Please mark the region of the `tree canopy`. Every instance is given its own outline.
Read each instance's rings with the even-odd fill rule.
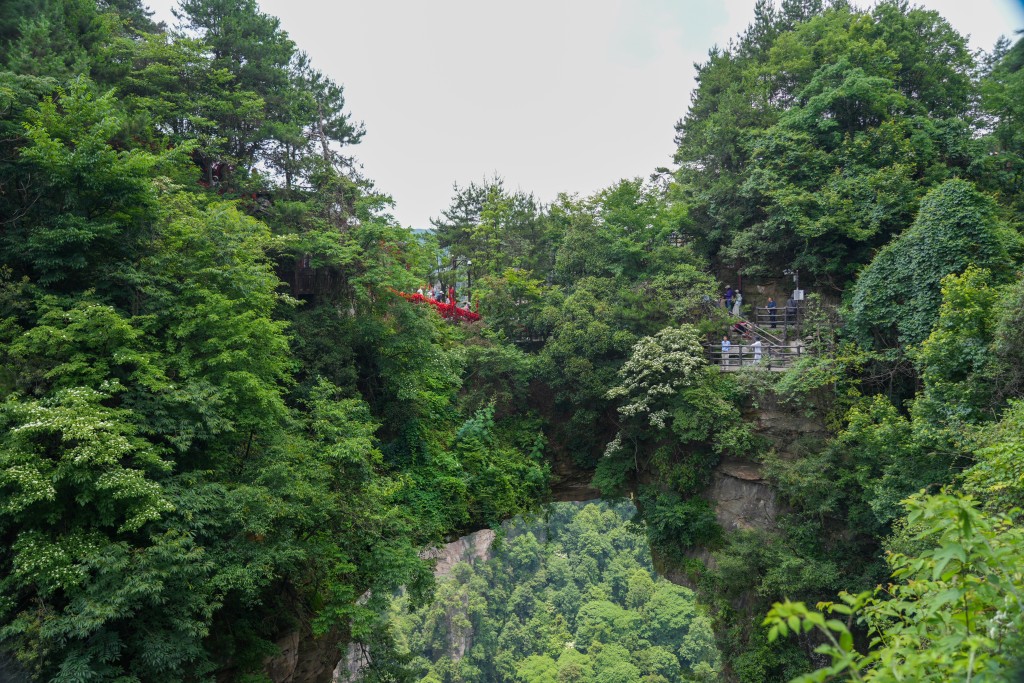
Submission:
[[[348,645],[369,652],[365,681],[743,681],[1006,678],[1018,640],[1024,331],[1021,158],[1022,41],[976,54],[940,14],[896,0],[861,9],[843,0],[758,0],[748,29],[697,66],[697,90],[676,128],[676,166],[545,203],[496,177],[459,182],[427,232],[402,227],[392,215],[393,201],[360,173],[354,150],[364,133],[336,76],[323,73],[256,1],[182,0],[173,27],[157,24],[140,0],[9,0],[0,11],[0,676],[51,681],[259,681],[330,676]],[[744,314],[785,291],[784,270],[810,290],[795,331],[753,331],[799,348],[801,359],[784,372],[726,372],[707,361],[707,345],[744,329],[718,302],[720,291],[743,280]],[[459,567],[436,587],[422,549],[536,510],[552,490],[594,492],[636,507],[555,507],[540,526],[509,525],[492,561]],[[773,512],[764,528],[724,528],[719,484],[738,461],[747,473],[737,486]],[[457,323],[401,296],[422,287],[451,291],[483,316]]]

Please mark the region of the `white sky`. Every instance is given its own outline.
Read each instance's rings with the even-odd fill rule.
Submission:
[[[450,203],[453,182],[462,185],[500,174],[508,187],[532,191],[545,203],[562,191],[588,194],[623,178],[649,175],[656,167],[672,164],[674,125],[685,113],[693,86],[694,62],[703,62],[711,45],[723,45],[752,21],[754,0],[522,0],[499,3],[492,0],[365,0],[361,1],[260,0],[263,11],[279,17],[284,28],[318,68],[345,86],[347,106],[354,119],[364,121],[368,133],[352,151],[362,164],[364,173],[396,201],[395,215],[405,226],[424,227]],[[970,34],[973,48],[990,49],[1000,35],[1011,36],[1024,25],[1024,0],[920,0],[916,3],[940,11],[960,33]],[[174,24],[169,10],[177,0],[148,0],[157,17]]]

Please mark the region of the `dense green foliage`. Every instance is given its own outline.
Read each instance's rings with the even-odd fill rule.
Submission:
[[[405,598],[396,601],[393,610],[397,642],[413,656],[412,665],[424,668],[423,683],[586,681],[644,683],[716,680],[719,659],[709,618],[696,603],[694,593],[654,575],[647,540],[626,524],[634,511],[627,503],[618,506],[558,504],[546,508],[543,520],[509,522],[491,559],[474,564],[458,563],[438,586],[434,602],[412,612]]]
[[[820,602],[825,611],[851,615],[845,624],[806,610],[801,602],[779,605],[768,615],[776,633],[787,634],[787,628],[821,629],[811,642],[825,640],[817,649],[832,658],[832,665],[800,680],[824,680],[841,675],[852,680],[898,680],[911,674],[924,680],[949,680],[965,676],[978,680],[1005,680],[1015,665],[1019,583],[1019,563],[1024,554],[1024,542],[1014,528],[1020,515],[1020,394],[1001,389],[1009,370],[996,352],[1010,327],[1019,345],[1024,329],[1012,323],[1019,311],[997,305],[1014,299],[1021,284],[994,286],[990,272],[972,266],[961,275],[949,274],[942,282],[943,301],[928,337],[916,350],[915,359],[923,385],[904,415],[883,396],[863,397],[847,412],[845,427],[822,454],[796,464],[775,463],[775,474],[804,516],[845,513],[849,529],[861,531],[861,551],[884,546],[891,580],[873,592],[841,594],[845,603]],[[841,492],[814,491],[803,478],[813,468],[823,468],[826,479],[842,483]],[[855,650],[849,631],[853,623],[873,638],[867,653]],[[854,582],[832,582],[832,590],[869,588],[870,581]],[[825,597],[813,590],[802,595]],[[876,566],[873,578],[883,578]]]
[[[851,308],[847,321],[849,335],[868,347],[888,348],[920,344],[927,336],[936,318],[941,300],[940,283],[946,275],[962,273],[969,265],[987,269],[1002,282],[1008,279],[1011,266],[1010,253],[1020,251],[1020,236],[1015,232],[1008,231],[997,222],[995,203],[963,180],[950,180],[930,191],[922,201],[916,218],[909,228],[881,250],[861,273],[851,291]]]
[[[802,603],[778,603],[768,615],[769,639],[792,632],[819,630],[826,642],[816,649],[831,658],[831,665],[798,678],[796,682],[835,680],[836,676],[859,681],[903,681],[910,676],[919,681],[948,681],[952,680],[1005,681],[1018,664],[1021,645],[1021,597],[1022,577],[1019,566],[1024,537],[1013,519],[1001,515],[987,516],[978,511],[972,498],[940,495],[910,501],[907,521],[931,547],[913,555],[894,553],[887,557],[896,583],[857,595],[842,593],[840,603],[821,603],[826,613],[846,617],[855,616],[871,637],[872,646],[865,655],[857,650],[848,623],[807,609]]]
[[[345,113],[341,88],[314,70],[274,20],[249,4],[198,1],[183,3],[179,15],[189,34],[157,32],[137,3],[54,2],[36,5],[16,23],[5,12],[0,60],[0,188],[0,336],[0,658],[15,657],[26,672],[41,680],[193,681],[258,676],[288,632],[319,634],[327,641],[383,638],[382,608],[399,584],[421,594],[431,580],[418,549],[459,529],[493,523],[531,507],[547,483],[535,423],[495,425],[489,381],[479,382],[477,405],[464,404],[459,392],[467,361],[461,332],[393,296],[390,288],[408,288],[426,268],[426,252],[386,214],[389,200],[347,171],[347,148],[361,133]]]
[[[749,29],[698,67],[698,90],[677,129],[677,167],[646,180],[624,179],[588,197],[561,195],[549,206],[494,179],[457,186],[431,237],[417,237],[390,216],[391,201],[355,170],[351,149],[364,131],[347,113],[344,94],[253,1],[183,0],[176,29],[155,25],[139,0],[13,0],[0,8],[0,669],[50,681],[264,681],[291,635],[328,671],[348,641],[371,648],[366,680],[412,680],[418,668],[441,680],[685,680],[716,675],[730,681],[859,679],[1005,678],[1017,636],[1024,407],[1024,289],[1020,209],[1024,206],[1024,41],[977,56],[939,14],[893,0],[861,10],[842,0],[759,1]],[[633,498],[659,568],[686,578],[709,607],[706,617],[689,592],[655,579],[617,512],[552,517],[570,533],[542,548],[536,534],[514,532],[495,564],[457,569],[469,583],[442,585],[439,600],[392,627],[385,618],[392,595],[411,608],[430,597],[431,574],[421,548],[529,511],[563,478],[578,483],[590,476],[605,496]],[[800,330],[808,354],[785,374],[719,371],[703,350],[733,322],[716,295],[739,272],[750,300],[786,292],[775,278],[787,267],[812,291]],[[763,529],[722,529],[710,488],[725,461],[739,461],[763,477],[782,506]],[[482,323],[454,324],[395,295],[427,283],[456,287],[484,315]],[[767,412],[817,423],[820,429],[781,453]],[[471,630],[474,644],[457,662],[440,654]],[[835,622],[803,606],[814,602],[849,619]],[[700,627],[693,657],[683,623]],[[705,636],[713,626],[722,666]]]
[[[857,10],[844,1],[786,0],[778,7],[763,0],[757,3],[754,22],[735,44],[711,51],[708,61],[698,67],[698,87],[689,111],[677,127],[679,182],[692,211],[690,234],[703,253],[755,274],[790,265],[842,283],[880,247],[912,223],[920,199],[928,189],[968,167],[972,156],[972,59],[965,41],[936,13],[893,0],[881,2],[869,11]]]

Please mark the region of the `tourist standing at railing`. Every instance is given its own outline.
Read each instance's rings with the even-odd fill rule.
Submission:
[[[725,307],[728,312],[732,307],[732,302],[734,295],[732,287],[728,286],[725,291],[724,297],[725,301]]]
[[[795,324],[796,320],[797,310],[797,305],[795,300],[791,297],[787,301],[786,307],[787,313],[787,324],[791,325]]]
[[[753,345],[753,361],[755,364],[760,362],[762,357],[762,344],[761,339],[757,337]]]
[[[728,365],[728,357],[730,353],[731,347],[731,343],[727,336],[723,336],[721,344],[721,363],[724,367]]]
[[[732,314],[736,317],[740,317],[743,297],[741,292],[737,291],[735,303],[732,310]]]
[[[776,329],[777,317],[777,304],[773,298],[769,296],[767,306],[769,312],[770,320],[770,324],[772,329]]]

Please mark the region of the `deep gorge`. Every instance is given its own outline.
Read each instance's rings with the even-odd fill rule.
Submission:
[[[457,181],[428,226],[401,225],[391,196],[359,167],[360,105],[255,0],[181,0],[173,27],[157,21],[140,0],[11,0],[0,8],[0,679],[65,682],[319,683],[357,647],[365,683],[627,683],[1006,680],[1019,667],[1024,441],[1024,136],[1024,42],[1003,40],[983,53],[936,11],[890,0],[862,8],[840,0],[756,1],[746,30],[695,66],[696,83],[673,131],[671,166],[546,200],[497,176]],[[540,531],[518,533],[487,561],[452,565],[470,588],[436,580],[432,549],[536,513],[548,502],[597,499],[604,508],[548,508],[568,533],[549,543]],[[466,609],[434,609],[441,598]]]

